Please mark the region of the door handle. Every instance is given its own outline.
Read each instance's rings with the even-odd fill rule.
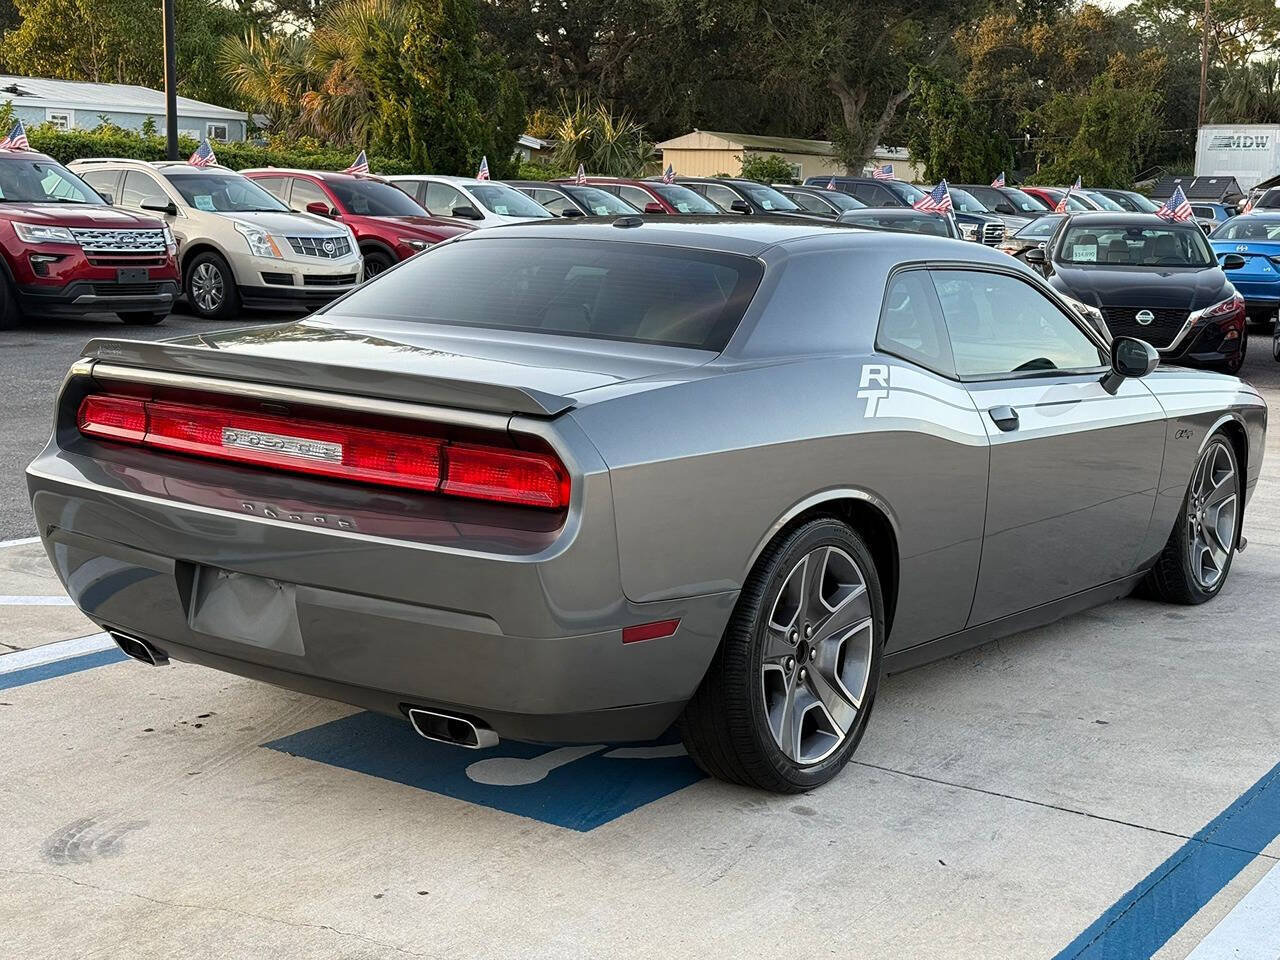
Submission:
[[[1003,432],[1014,431],[1019,425],[1019,415],[1013,407],[1006,405],[1001,405],[989,408],[988,413],[995,425]]]

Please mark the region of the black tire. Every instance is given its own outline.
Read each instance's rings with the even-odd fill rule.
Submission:
[[[686,749],[700,768],[716,778],[779,793],[800,793],[831,780],[846,765],[864,733],[879,683],[884,635],[884,614],[881,588],[872,555],[859,534],[834,518],[817,518],[782,533],[765,550],[748,577],[709,670],[684,711],[680,725]],[[822,547],[832,547],[854,562],[866,588],[865,596],[871,633],[863,691],[852,723],[833,752],[811,763],[800,763],[784,753],[770,723],[767,707],[765,649],[770,629],[768,623],[799,564]],[[795,674],[782,673],[779,683],[789,683],[788,676],[805,676],[797,665]],[[814,663],[802,652],[807,648],[797,645],[800,662]],[[802,741],[806,713],[802,715],[797,743]],[[816,666],[809,683],[826,674]]]
[[[384,271],[394,265],[395,260],[389,253],[377,248],[367,248],[363,251],[364,261],[364,279],[368,279]]]
[[[0,271],[0,330],[11,330],[22,326],[24,318],[20,304],[7,277]]]
[[[184,273],[184,290],[190,310],[198,317],[208,320],[221,320],[239,317],[241,303],[234,275],[226,261],[220,254],[212,251],[204,251],[194,256],[186,263]],[[220,290],[220,296],[214,296],[210,284]]]
[[[118,314],[121,321],[127,325],[151,326],[159,324],[165,320],[168,315],[168,311],[156,313],[152,312],[123,312]]]
[[[1239,536],[1243,488],[1233,444],[1220,432],[1211,438],[1199,455],[1172,533],[1161,555],[1143,583],[1144,594],[1166,602],[1187,605],[1201,604],[1213,598],[1222,588],[1229,574]],[[1222,534],[1229,541],[1224,561],[1219,563],[1220,575],[1211,583],[1205,584],[1203,576],[1196,573],[1192,566],[1201,559],[1193,556],[1193,519],[1202,512],[1195,507],[1202,466],[1210,457],[1219,457],[1218,463],[1229,463],[1233,484],[1225,495],[1235,497],[1229,535]],[[1205,537],[1213,537],[1217,546],[1221,544],[1202,520],[1198,524]]]

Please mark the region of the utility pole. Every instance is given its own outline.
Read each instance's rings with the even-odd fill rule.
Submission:
[[[1204,0],[1204,15],[1203,32],[1201,36],[1201,102],[1196,118],[1196,127],[1204,127],[1204,102],[1208,89],[1208,4],[1211,0]],[[165,0],[172,4],[174,0]]]
[[[174,0],[163,0],[164,79],[166,103],[166,119],[167,157],[170,161],[179,159],[178,146],[176,43]]]

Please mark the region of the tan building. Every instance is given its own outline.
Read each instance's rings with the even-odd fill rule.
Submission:
[[[779,156],[791,166],[793,179],[802,180],[812,176],[847,175],[846,167],[836,157],[832,143],[828,141],[694,130],[690,133],[656,145],[662,154],[662,169],[671,164],[677,175],[707,177],[719,174],[740,175],[743,155],[773,154]],[[889,163],[893,168],[895,177],[905,180],[917,180],[918,172],[905,149],[891,148],[878,148],[874,159],[879,164]]]

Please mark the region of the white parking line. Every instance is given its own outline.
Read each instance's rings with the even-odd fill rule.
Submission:
[[[0,606],[69,606],[74,605],[70,597],[64,595],[60,596],[48,596],[0,595]]]
[[[0,655],[0,675],[50,663],[89,653],[93,653],[112,648],[115,644],[105,632],[51,643],[28,649]]]
[[[37,535],[32,537],[15,539],[4,541],[0,541],[0,549],[13,546],[24,545],[39,542],[40,539]]]
[[[1280,954],[1280,863],[1278,863],[1250,890],[1189,955],[1187,960],[1275,960]]]

